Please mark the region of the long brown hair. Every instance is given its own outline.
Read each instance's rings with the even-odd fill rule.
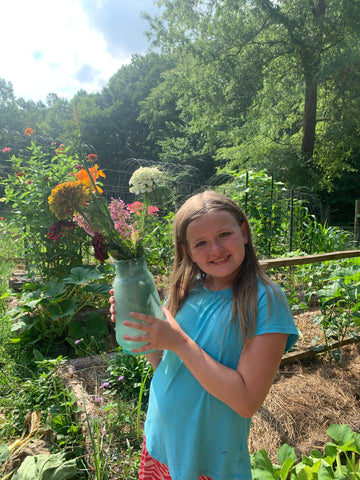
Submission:
[[[233,292],[232,315],[231,320],[235,322],[238,317],[240,324],[240,331],[244,340],[254,334],[256,325],[257,305],[258,279],[260,278],[264,284],[267,291],[272,284],[261,268],[255,253],[248,221],[244,212],[235,202],[225,195],[215,191],[207,190],[189,198],[176,213],[174,220],[174,234],[175,252],[173,269],[171,279],[170,294],[167,306],[174,317],[186,300],[192,289],[198,281],[207,277],[191,259],[187,252],[188,247],[186,237],[187,228],[190,223],[205,214],[215,210],[227,211],[233,216],[240,226],[245,223],[247,228],[248,242],[245,246],[245,257],[232,287]]]

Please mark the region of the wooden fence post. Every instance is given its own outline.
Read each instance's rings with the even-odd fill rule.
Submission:
[[[359,200],[355,200],[355,209],[354,228],[354,233],[355,245],[359,245],[359,241],[360,223],[360,200],[358,199]]]

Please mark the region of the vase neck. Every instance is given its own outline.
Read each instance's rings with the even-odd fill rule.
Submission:
[[[133,272],[145,269],[147,269],[147,267],[146,260],[144,256],[133,259],[119,260],[114,260],[114,264],[115,270],[117,274],[128,273],[130,269]]]

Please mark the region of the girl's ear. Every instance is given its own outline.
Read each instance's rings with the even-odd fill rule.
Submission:
[[[182,248],[183,252],[189,256],[192,261],[192,257],[190,252],[185,245],[182,245]]]
[[[241,226],[241,230],[244,242],[244,244],[247,244],[249,240],[248,235],[248,227],[246,222],[243,222]]]

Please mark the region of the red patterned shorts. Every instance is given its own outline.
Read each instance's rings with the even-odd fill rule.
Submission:
[[[139,480],[173,480],[170,474],[167,466],[161,463],[149,455],[148,450],[147,452],[145,437],[144,438],[141,458],[139,476]],[[197,480],[211,480],[211,478],[206,476],[200,476]]]

